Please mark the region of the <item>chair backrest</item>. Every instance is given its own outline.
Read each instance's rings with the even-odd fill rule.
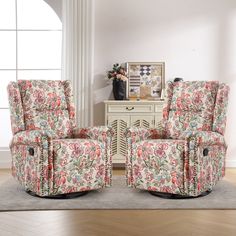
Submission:
[[[11,118],[12,134],[25,130],[53,130],[58,138],[71,137],[73,128],[75,127],[75,110],[73,102],[73,98],[71,85],[69,81],[38,80],[20,80],[16,82],[10,82],[8,86],[8,90]]]
[[[225,130],[226,120],[226,112],[228,100],[228,96],[229,88],[226,84],[215,81],[187,81],[185,82],[168,82],[166,86],[166,99],[165,104],[163,110],[163,120],[165,125],[165,129],[167,138],[178,138],[181,133],[186,130],[190,130],[207,131],[215,131],[224,134]]]

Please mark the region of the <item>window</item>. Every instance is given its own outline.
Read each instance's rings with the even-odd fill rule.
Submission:
[[[0,147],[8,147],[11,136],[10,118],[6,88],[9,81],[16,81],[22,79],[52,79],[61,80],[61,67],[62,23],[54,11],[47,3],[42,0],[0,0],[0,84],[0,92],[1,96],[0,101]]]

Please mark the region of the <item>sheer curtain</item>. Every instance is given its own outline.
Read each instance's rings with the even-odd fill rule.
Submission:
[[[77,118],[77,124],[81,127],[91,126],[93,121],[93,101],[92,96],[93,54],[93,0],[62,0],[62,6],[63,38],[63,42],[62,79],[68,79],[72,81]]]

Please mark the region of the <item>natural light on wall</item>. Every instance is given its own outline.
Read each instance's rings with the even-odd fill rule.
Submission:
[[[8,148],[11,136],[10,118],[8,106],[8,100],[6,88],[9,81],[15,81],[23,79],[42,79],[61,80],[61,55],[62,23],[54,11],[47,3],[42,0],[0,0],[0,84],[0,92],[1,96],[0,101],[0,148]]]

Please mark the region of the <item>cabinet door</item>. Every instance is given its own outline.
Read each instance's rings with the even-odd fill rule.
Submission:
[[[161,127],[161,123],[160,122],[162,119],[162,114],[158,114],[160,115],[156,115],[155,118],[155,128],[157,128]]]
[[[160,128],[161,126],[160,120],[161,121],[163,117],[162,111],[163,113],[163,103],[158,103],[160,104],[156,104],[155,107],[155,128]]]
[[[154,116],[152,115],[133,115],[135,116],[131,116],[131,126],[146,128],[152,128],[154,125]]]
[[[108,115],[108,125],[109,125],[113,128],[114,134],[112,142],[112,149],[113,163],[124,163],[125,159],[125,155],[127,150],[127,145],[125,137],[124,138],[123,133],[128,126],[129,128],[129,116],[125,116],[113,115],[112,116]]]

